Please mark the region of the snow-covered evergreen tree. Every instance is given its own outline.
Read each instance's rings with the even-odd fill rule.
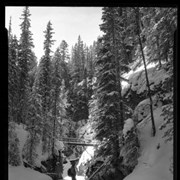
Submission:
[[[34,61],[32,54],[32,48],[34,47],[32,39],[32,34],[30,30],[29,30],[31,25],[30,24],[30,15],[31,15],[28,7],[26,6],[23,11],[22,16],[22,18],[21,18],[23,22],[20,25],[22,32],[20,38],[20,42],[18,58],[18,63],[20,70],[19,80],[20,82],[19,94],[20,98],[19,100],[20,104],[20,108],[18,112],[18,121],[24,123],[26,123],[27,114],[28,104],[28,95],[30,88],[30,81],[28,71],[29,73],[29,63],[30,65],[32,61]]]
[[[99,55],[99,58],[97,62],[98,67],[97,78],[97,89],[98,97],[97,95],[98,105],[98,117],[96,131],[96,136],[97,140],[101,141],[102,143],[100,154],[102,153],[104,157],[105,156],[109,155],[113,155],[114,159],[118,157],[119,150],[118,133],[120,126],[119,120],[118,117],[118,110],[117,105],[119,101],[118,98],[118,93],[116,83],[116,68],[115,66],[116,64],[110,51],[109,52],[108,44],[105,44],[101,51]]]
[[[164,122],[161,126],[160,129],[166,129],[166,130],[163,137],[167,143],[167,141],[171,141],[173,140],[174,130],[174,116],[173,97],[173,83],[174,85],[173,78],[173,68],[171,63],[168,64],[168,69],[167,74],[169,74],[169,78],[166,79],[166,81],[164,81],[163,86],[164,91],[165,89],[167,94],[163,94],[163,98],[162,101],[167,103],[162,107],[162,112],[161,116],[164,118]],[[162,96],[162,93],[161,94]]]
[[[40,95],[36,92],[36,88],[34,85],[33,90],[30,95],[30,105],[28,109],[28,118],[27,129],[29,133],[28,139],[27,139],[25,144],[23,148],[23,154],[25,158],[24,159],[30,164],[34,166],[36,161],[37,156],[37,146],[39,145],[42,134],[43,125],[42,112],[41,103],[41,99]]]
[[[58,111],[59,107],[58,106],[60,103],[60,98],[59,100],[60,92],[61,83],[62,79],[61,72],[62,71],[61,66],[62,57],[60,53],[60,49],[58,47],[53,58],[52,65],[52,69],[51,80],[52,78],[51,87],[52,87],[51,92],[52,115],[53,116],[52,119],[52,138],[51,137],[52,145],[52,155],[54,152],[55,144],[55,140],[57,137],[57,125]],[[63,54],[63,58],[65,58],[65,54]]]
[[[50,137],[51,131],[49,131],[49,129],[51,125],[50,119],[52,118],[51,115],[50,108],[51,110],[51,100],[50,96],[51,84],[51,47],[53,44],[54,40],[52,40],[52,38],[53,30],[51,22],[49,21],[47,25],[47,27],[45,31],[44,30],[45,35],[44,48],[45,53],[43,57],[41,59],[38,68],[37,72],[37,76],[35,82],[37,88],[37,92],[41,97],[42,116],[43,122],[42,138],[43,148],[43,153],[47,152],[49,148],[50,151]]]
[[[19,74],[20,72],[18,64],[18,42],[16,38],[16,36],[13,36],[9,42],[9,48],[8,65],[8,99],[9,113],[8,111],[9,117],[10,119],[16,122],[19,122],[18,118],[17,118],[19,106]]]

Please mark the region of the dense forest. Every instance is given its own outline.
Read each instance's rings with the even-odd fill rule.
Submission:
[[[33,50],[34,46],[31,29],[31,14],[28,6],[22,11],[20,28],[21,32],[19,40],[13,32],[10,18],[9,22],[8,39],[8,160],[9,166],[24,166],[48,175],[54,180],[63,179],[64,165],[69,157],[79,158],[87,147],[71,145],[62,142],[64,138],[89,139],[89,142],[95,142],[94,155],[84,166],[85,170],[75,172],[91,180],[121,180],[131,174],[137,165],[142,154],[142,146],[139,126],[146,118],[150,120],[150,138],[155,138],[159,135],[160,129],[164,130],[163,137],[166,143],[171,142],[173,138],[173,64],[175,60],[177,21],[177,8],[149,7],[102,7],[102,23],[99,28],[104,34],[96,39],[92,45],[87,46],[79,34],[76,42],[70,51],[66,40],[62,40],[55,52],[52,52],[54,30],[51,21],[47,22],[47,28],[41,31],[44,35],[44,53],[39,61]],[[162,109],[163,123],[157,127],[157,108]],[[27,135],[22,146],[21,139],[18,135],[18,128]],[[173,161],[169,169],[173,174]],[[141,72],[136,70],[142,66]],[[133,72],[132,76],[127,75]],[[156,65],[148,68],[152,64]]]

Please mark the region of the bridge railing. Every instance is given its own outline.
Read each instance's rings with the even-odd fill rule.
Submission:
[[[58,140],[69,142],[88,142],[86,143],[90,142],[89,143],[93,141],[90,139],[85,139],[71,138],[61,138]]]
[[[65,143],[71,144],[75,143],[73,144],[89,144],[93,145],[94,144],[95,146],[96,142],[91,140],[92,139],[86,139],[72,138],[62,138],[60,139],[59,140]]]

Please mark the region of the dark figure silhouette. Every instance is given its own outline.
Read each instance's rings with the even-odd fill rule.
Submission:
[[[64,179],[62,178],[63,168],[63,160],[62,153],[59,149],[58,153],[59,151],[58,163],[57,161],[56,171],[58,175],[59,180],[60,179]]]
[[[69,176],[73,179],[71,180],[76,180],[76,171],[75,166],[76,162],[75,161],[71,161],[71,165],[72,165],[70,169],[68,169],[68,176]]]

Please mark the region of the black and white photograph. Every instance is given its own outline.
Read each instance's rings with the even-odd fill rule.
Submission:
[[[175,170],[174,163],[174,124],[175,120],[174,113],[174,71],[177,58],[177,7],[145,7],[139,6],[132,7],[68,6],[5,6],[5,25],[8,37],[8,138],[8,180],[173,180]]]

